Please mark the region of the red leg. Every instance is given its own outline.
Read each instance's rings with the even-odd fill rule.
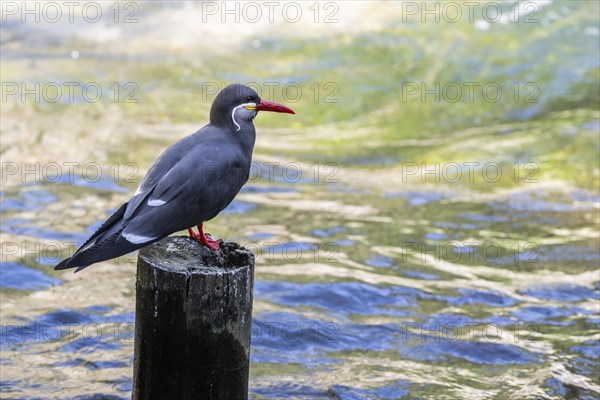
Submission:
[[[202,227],[202,223],[197,226],[199,233],[197,234],[191,229],[193,228],[188,228],[188,231],[191,238],[196,240],[200,243],[208,247],[213,250],[220,250],[220,245],[221,239],[215,240],[212,239],[210,234],[204,233]]]

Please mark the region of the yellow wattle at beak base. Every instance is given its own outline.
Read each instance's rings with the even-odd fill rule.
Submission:
[[[250,110],[256,110],[256,107],[254,106],[247,105],[243,107],[247,109]]]

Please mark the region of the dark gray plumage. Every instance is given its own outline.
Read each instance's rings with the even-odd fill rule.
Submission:
[[[259,110],[267,111],[295,113],[287,107],[260,99],[255,90],[240,84],[232,84],[222,90],[211,105],[210,123],[195,133],[180,140],[164,151],[152,166],[133,197],[119,208],[74,254],[57,265],[56,270],[77,268],[76,272],[92,264],[120,256],[149,245],[175,232],[188,229],[191,237],[214,249],[218,249],[218,243],[202,232],[202,224],[213,218],[228,206],[248,179],[255,140],[255,129],[252,122]],[[198,225],[199,234],[195,234],[191,228]]]

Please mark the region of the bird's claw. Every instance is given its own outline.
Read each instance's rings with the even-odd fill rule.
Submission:
[[[215,251],[220,249],[220,243],[223,241],[220,239],[214,240],[210,234],[206,233],[204,235],[204,242],[200,242],[211,249]]]
[[[220,243],[223,241],[220,239],[214,240],[210,234],[201,232],[196,234],[192,229],[189,229],[189,237],[195,240],[201,244],[211,249],[212,250],[216,251],[220,249]]]

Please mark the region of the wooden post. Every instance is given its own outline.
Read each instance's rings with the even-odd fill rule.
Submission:
[[[234,243],[221,244],[221,251],[213,251],[186,237],[169,237],[141,250],[138,257],[136,299],[133,392],[133,399],[141,400],[168,399],[188,400],[195,399],[248,399],[248,379],[253,288],[254,256],[251,252]]]

